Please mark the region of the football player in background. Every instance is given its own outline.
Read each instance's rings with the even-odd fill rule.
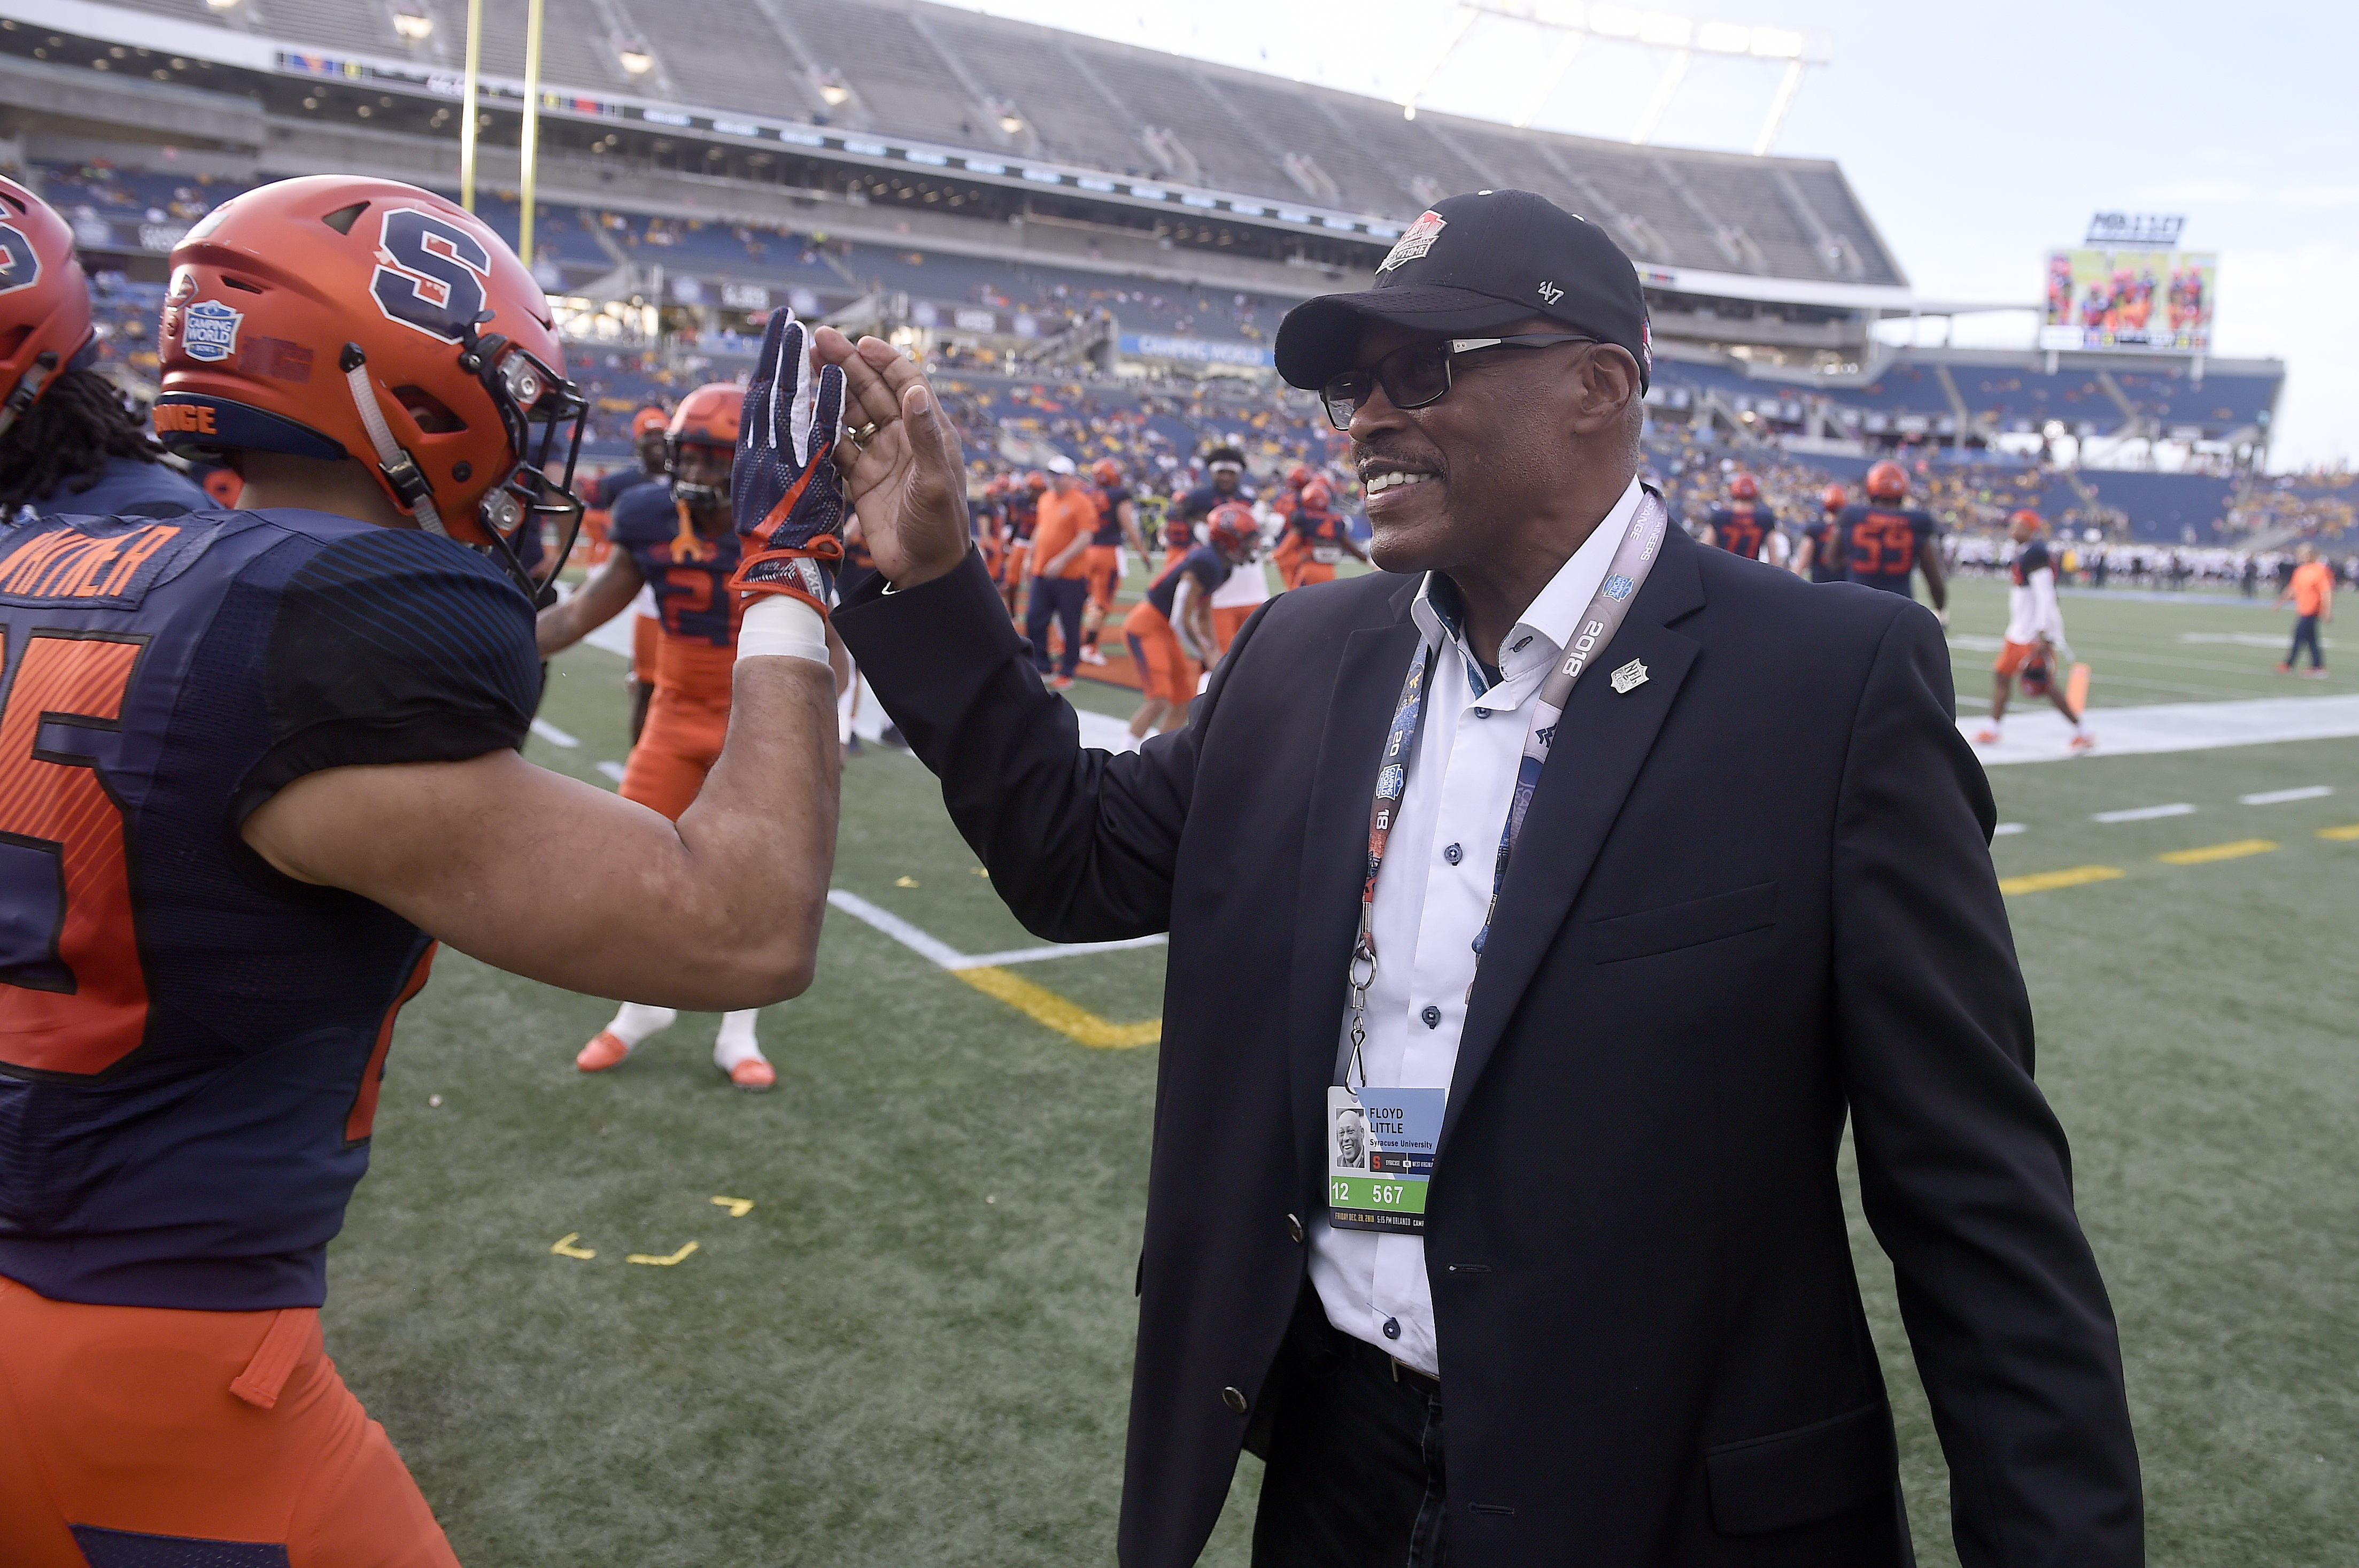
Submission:
[[[1325,479],[1313,477],[1301,488],[1297,507],[1288,521],[1288,534],[1296,543],[1293,569],[1286,585],[1291,589],[1333,581],[1337,563],[1346,555],[1365,564],[1368,556],[1352,537],[1347,516],[1334,509],[1332,488]]]
[[[114,385],[92,367],[98,353],[87,281],[76,256],[72,231],[64,218],[22,186],[0,177],[0,527],[28,510],[35,517],[67,514],[110,516],[139,510],[159,517],[213,506],[203,488],[161,461],[165,452],[133,414]]]
[[[1174,549],[1183,555],[1197,547],[1196,526],[1208,520],[1214,508],[1232,500],[1252,504],[1253,493],[1244,483],[1244,454],[1240,446],[1225,441],[1212,448],[1206,454],[1207,482],[1181,495],[1170,510],[1170,522],[1178,527],[1168,529],[1166,566],[1170,564]]]
[[[1840,518],[1849,503],[1845,486],[1831,483],[1821,493],[1820,516],[1803,528],[1801,539],[1790,559],[1790,569],[1815,583],[1843,581],[1847,550],[1843,539]]]
[[[1103,622],[1112,610],[1123,574],[1122,549],[1126,542],[1145,561],[1147,550],[1137,523],[1134,503],[1120,463],[1109,457],[1093,463],[1088,493],[1098,513],[1084,559],[1089,604],[1082,619],[1081,659],[1096,667],[1108,662],[1098,648]]]
[[[1007,543],[1000,583],[1002,595],[1012,617],[1017,614],[1020,596],[1030,570],[1031,543],[1037,528],[1039,500],[1049,488],[1048,477],[1036,469],[1016,482],[1012,475],[1005,503]]]
[[[1184,724],[1201,671],[1218,658],[1211,609],[1211,596],[1236,569],[1251,562],[1259,540],[1258,525],[1245,504],[1231,501],[1216,508],[1207,522],[1208,540],[1164,569],[1126,618],[1125,631],[1135,670],[1139,673],[1144,701],[1130,723],[1129,734],[1139,742],[1169,724]]]
[[[1946,627],[1948,595],[1938,543],[1938,527],[1928,512],[1906,507],[1909,484],[1899,463],[1886,460],[1873,464],[1864,478],[1867,504],[1846,506],[1838,518],[1845,557],[1845,580],[1912,597],[1912,573],[1921,569],[1937,615]]]
[[[1038,501],[1026,618],[1027,636],[1032,641],[1034,664],[1054,690],[1071,686],[1081,654],[1081,627],[1088,593],[1086,553],[1098,519],[1097,508],[1071,459],[1060,453],[1049,463],[1049,489]],[[1053,620],[1061,633],[1061,648],[1053,663],[1049,633]]]
[[[652,593],[657,614],[652,690],[644,727],[627,757],[617,793],[677,822],[696,798],[723,747],[729,725],[739,622],[745,605],[726,585],[740,565],[740,543],[731,511],[730,488],[744,391],[730,382],[700,386],[680,400],[665,435],[670,484],[646,484],[625,491],[615,510],[611,533],[615,547],[608,561],[580,592],[539,613],[535,639],[544,659],[571,646],[630,605],[643,591]],[[675,1009],[632,1001],[576,1053],[575,1064],[582,1073],[603,1072],[618,1065],[648,1039],[678,1021]],[[759,1093],[774,1086],[777,1073],[758,1047],[754,1009],[725,1012],[713,1050],[714,1064],[740,1089]]]
[[[1765,560],[1765,549],[1775,533],[1776,517],[1760,504],[1760,484],[1754,474],[1740,472],[1732,478],[1728,486],[1729,503],[1708,513],[1702,541],[1750,560]]]
[[[2296,626],[2286,659],[2277,665],[2278,673],[2293,673],[2306,646],[2311,662],[2303,674],[2306,678],[2325,679],[2320,627],[2332,622],[2334,571],[2319,558],[2315,545],[2306,541],[2296,547],[2296,565],[2282,591],[2273,602],[2273,609],[2292,603],[2296,612]]]
[[[283,180],[230,198],[171,252],[155,425],[183,456],[236,467],[251,510],[36,521],[0,539],[10,681],[0,720],[0,792],[16,867],[0,886],[0,1557],[16,1568],[153,1562],[451,1568],[451,1549],[388,1440],[343,1385],[321,1344],[327,1245],[364,1171],[396,1011],[424,986],[438,942],[542,983],[696,1007],[748,1007],[792,996],[809,983],[833,848],[837,779],[820,572],[842,504],[830,455],[843,386],[773,330],[764,367],[808,419],[760,421],[738,500],[757,543],[731,740],[702,797],[677,822],[520,757],[540,681],[532,617],[548,584],[521,575],[510,541],[520,529],[579,518],[571,485],[582,411],[540,289],[489,226],[436,194],[387,180],[328,176]]]
[[[2077,755],[2094,745],[2067,692],[2054,679],[2060,654],[2067,648],[2057,590],[2057,575],[2049,549],[2042,537],[2045,522],[2035,510],[2019,509],[2009,519],[2009,537],[2017,547],[2010,559],[2009,618],[1995,670],[1994,691],[1988,723],[1974,735],[1977,744],[1996,745],[2014,686],[2019,678],[2026,696],[2046,697],[2072,727],[2070,747]]]

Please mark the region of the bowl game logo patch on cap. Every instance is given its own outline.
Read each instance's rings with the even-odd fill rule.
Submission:
[[[1427,255],[1447,222],[1430,208],[1408,228],[1376,270],[1380,274],[1406,262],[1420,258]]]

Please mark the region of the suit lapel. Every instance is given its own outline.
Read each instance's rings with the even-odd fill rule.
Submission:
[[[1612,642],[1575,687],[1521,832],[1479,967],[1455,1062],[1440,1141],[1445,1149],[1462,1109],[1590,872],[1699,651],[1699,644],[1667,625],[1703,604],[1695,543],[1672,528],[1663,553]],[[1609,674],[1635,659],[1644,661],[1648,678],[1625,693],[1614,691]]]
[[[1344,1000],[1346,968],[1356,927],[1366,863],[1369,808],[1383,740],[1419,635],[1406,612],[1415,594],[1415,583],[1391,602],[1399,618],[1392,624],[1350,633],[1326,711],[1305,818],[1286,1038],[1301,1164],[1307,1171],[1319,1163],[1321,1151],[1310,1146],[1321,1122],[1318,1111],[1332,1075]]]

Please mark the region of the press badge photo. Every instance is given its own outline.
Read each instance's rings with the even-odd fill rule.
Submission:
[[[1329,1192],[1332,1222],[1337,1228],[1419,1234],[1424,1229],[1426,1199],[1447,1096],[1446,1089],[1368,1088],[1357,1093],[1338,1083],[1328,1091]]]

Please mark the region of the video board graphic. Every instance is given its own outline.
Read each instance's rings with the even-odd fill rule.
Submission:
[[[2217,254],[2159,249],[2085,247],[2050,252],[2048,263],[2044,322],[2038,340],[2041,349],[2137,350],[2199,354],[2207,352],[2216,301]]]

